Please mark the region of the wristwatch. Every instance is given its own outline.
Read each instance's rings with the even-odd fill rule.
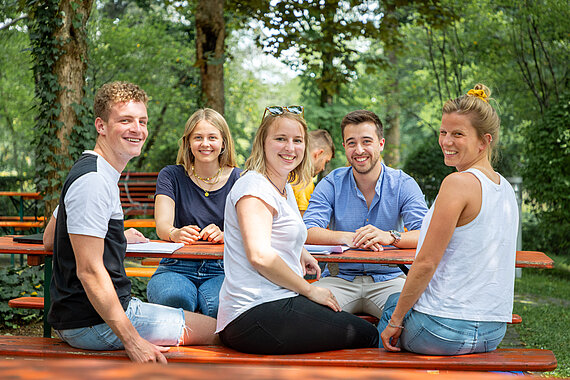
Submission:
[[[392,245],[399,243],[401,239],[401,233],[398,231],[394,230],[390,230],[389,232],[390,234],[394,239],[394,242],[393,240]]]

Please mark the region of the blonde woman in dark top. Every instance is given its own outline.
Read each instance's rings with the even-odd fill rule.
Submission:
[[[206,108],[196,111],[187,121],[184,134],[181,140],[176,165],[167,166],[159,173],[155,198],[155,214],[157,235],[163,240],[193,244],[200,240],[216,243],[224,243],[223,223],[226,198],[235,181],[239,178],[241,170],[236,167],[234,144],[227,124],[223,117],[214,110]],[[196,311],[215,318],[218,310],[218,294],[224,277],[223,260],[193,260],[164,258],[147,286],[147,295],[150,302]]]

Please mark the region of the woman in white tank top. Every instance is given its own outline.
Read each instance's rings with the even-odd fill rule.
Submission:
[[[436,355],[455,355],[494,350],[504,337],[507,321],[511,320],[514,285],[514,272],[518,223],[518,210],[514,190],[503,177],[494,171],[491,164],[493,151],[498,141],[500,120],[489,101],[490,89],[479,83],[465,95],[444,104],[439,140],[446,165],[455,167],[458,172],[448,175],[442,183],[437,198],[423,221],[415,261],[410,270],[402,292],[389,297],[378,327],[383,345],[388,351],[398,351],[402,348],[413,352]]]

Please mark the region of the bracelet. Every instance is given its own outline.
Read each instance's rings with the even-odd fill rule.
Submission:
[[[171,235],[174,230],[176,230],[176,227],[172,227],[169,232],[168,237],[170,241],[174,242],[174,240],[173,240]]]
[[[399,325],[393,324],[391,318],[388,324],[388,326],[395,328],[404,329],[404,326],[403,325]]]

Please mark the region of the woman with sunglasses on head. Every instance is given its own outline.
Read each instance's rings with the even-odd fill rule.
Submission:
[[[409,272],[402,292],[388,297],[379,326],[383,346],[390,351],[404,350],[431,355],[456,355],[494,350],[504,337],[507,322],[512,318],[516,245],[518,226],[518,209],[514,191],[505,178],[493,170],[491,157],[499,138],[500,119],[489,102],[490,90],[480,83],[465,95],[444,104],[439,139],[439,144],[443,152],[445,164],[456,168],[457,172],[447,176],[442,183],[437,198],[423,221],[415,260]]]
[[[217,323],[217,329],[224,344],[239,351],[261,354],[287,354],[362,347],[375,347],[378,341],[378,333],[373,325],[353,315],[341,311],[337,301],[329,290],[309,284],[303,277],[307,273],[321,274],[316,260],[303,247],[307,232],[300,215],[290,183],[307,182],[311,179],[312,170],[310,158],[307,153],[307,126],[300,106],[268,107],[254,140],[251,155],[245,165],[245,172],[232,189],[227,199],[225,214],[225,238],[224,259],[226,276],[220,292],[220,304]]]
[[[188,119],[180,144],[176,165],[170,165],[161,170],[158,177],[155,199],[155,215],[157,235],[163,240],[193,244],[200,240],[216,243],[224,243],[223,223],[226,198],[230,190],[240,175],[242,169],[236,168],[234,145],[228,126],[222,115],[212,109],[206,108],[197,111]],[[217,314],[219,290],[223,281],[224,273],[222,260],[192,260],[164,258],[147,285],[147,295],[149,302],[196,311],[215,318]]]

